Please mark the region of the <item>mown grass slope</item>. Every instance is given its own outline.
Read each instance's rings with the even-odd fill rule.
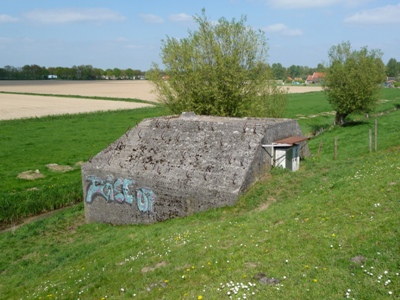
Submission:
[[[88,114],[69,115],[6,121],[0,121],[0,158],[1,162],[0,171],[0,225],[18,221],[19,218],[37,214],[75,203],[80,202],[82,198],[80,167],[79,163],[86,161],[122,135],[130,128],[134,126],[144,118],[156,117],[166,113],[161,107],[130,110],[126,110]],[[33,181],[18,178],[19,173],[31,170],[33,174],[37,169],[44,177]],[[75,169],[66,173],[55,172],[47,168],[48,164],[65,165]]]
[[[301,162],[301,168],[297,173],[276,169],[245,194],[236,205],[148,226],[111,226],[107,224],[85,224],[83,204],[63,210],[48,218],[0,234],[0,294],[5,299],[211,299],[292,299],[391,299],[400,297],[400,179],[400,110],[378,116],[378,152],[368,151],[368,132],[374,125],[374,118],[366,119],[356,116],[348,127],[329,129],[310,140],[309,145],[313,156]],[[333,140],[337,136],[339,144],[337,160],[333,160]]]

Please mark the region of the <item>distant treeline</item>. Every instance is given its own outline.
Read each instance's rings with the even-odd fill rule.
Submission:
[[[53,79],[76,80],[89,80],[112,79],[143,79],[145,76],[145,71],[130,69],[132,68],[122,69],[117,68],[104,70],[100,68],[95,68],[90,65],[84,65],[68,67],[51,67],[47,68],[35,64],[31,65],[26,65],[22,67],[6,66],[0,69],[0,80],[38,80]],[[280,63],[275,63],[270,66],[272,78],[279,80],[287,80],[288,77],[305,79],[314,72],[321,72],[325,69],[322,64],[319,64],[317,68],[311,68],[304,66],[293,65],[288,68],[283,67]]]
[[[39,80],[50,79],[79,80],[123,79],[144,79],[146,72],[136,69],[121,69],[117,68],[104,70],[100,68],[95,68],[90,65],[86,65],[67,67],[42,67],[35,65],[26,65],[22,67],[14,67],[8,65],[0,69],[0,80]],[[271,69],[271,75],[273,79],[286,81],[290,80],[303,81],[315,72],[324,72],[325,68],[323,64],[318,64],[317,68],[311,68],[306,66],[292,65],[287,68],[278,63],[266,66]],[[393,58],[391,58],[386,65],[386,70],[387,76],[396,78],[400,76],[400,62]]]
[[[35,65],[26,65],[22,67],[14,67],[8,65],[0,69],[0,80],[42,80],[53,79],[76,80],[89,80],[112,79],[144,79],[145,72],[140,70],[136,70],[129,68],[124,70],[117,68],[104,70],[99,68],[95,68],[90,65],[85,65],[69,67],[50,67],[48,68],[39,66],[34,64]]]

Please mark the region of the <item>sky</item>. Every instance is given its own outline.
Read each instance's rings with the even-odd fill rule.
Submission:
[[[400,23],[400,0],[152,0],[148,1],[128,0],[67,0],[0,0],[0,67],[9,66],[20,67],[34,64],[44,67],[68,67],[86,65],[104,69],[111,68],[149,70],[153,63],[161,64],[161,50],[162,40],[168,37],[180,39],[188,36],[188,32],[196,30],[197,25],[192,16],[200,15],[203,7],[209,20],[216,21],[222,17],[228,20],[239,19],[244,15],[247,19],[246,24],[256,30],[264,31],[269,45],[268,64],[280,63],[285,67],[296,65],[315,67],[320,63],[328,63],[328,50],[339,43],[350,41],[353,49],[357,50],[367,45],[368,49],[380,49],[383,53],[382,61],[386,64],[391,57],[400,62],[400,35],[398,31]]]

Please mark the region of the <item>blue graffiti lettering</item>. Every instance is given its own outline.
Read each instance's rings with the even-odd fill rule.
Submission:
[[[103,198],[108,202],[127,203],[132,205],[135,200],[135,194],[136,194],[137,206],[141,212],[153,212],[153,204],[155,199],[155,195],[153,191],[144,187],[136,189],[136,193],[132,192],[135,191],[133,186],[136,182],[129,178],[121,179],[123,178],[117,178],[114,182],[113,176],[107,176],[105,180],[101,179],[96,176],[87,176],[86,180],[88,183],[85,201],[88,203],[92,203],[95,196],[99,196]]]
[[[119,203],[124,203],[133,204],[134,196],[132,195],[130,187],[135,183],[132,179],[123,179],[119,178],[113,182],[113,177],[108,175],[104,181],[96,176],[87,176],[87,180],[89,183],[85,200],[86,202],[91,203],[93,200],[94,196],[99,196],[103,197],[106,201],[110,202],[115,201]]]
[[[153,203],[155,198],[155,194],[149,189],[145,188],[141,188],[137,190],[137,204],[140,211],[145,212],[153,212]]]

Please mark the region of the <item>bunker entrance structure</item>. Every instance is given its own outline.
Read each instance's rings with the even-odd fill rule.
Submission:
[[[114,224],[148,224],[176,217],[186,216],[201,211],[235,204],[240,195],[276,164],[277,154],[274,147],[270,148],[264,146],[289,137],[297,137],[297,141],[294,145],[299,157],[307,156],[310,152],[296,120],[289,119],[253,118],[232,118],[196,115],[192,113],[184,113],[179,116],[168,116],[144,120],[126,133],[82,166],[82,179],[85,207],[86,222],[102,222]]]

